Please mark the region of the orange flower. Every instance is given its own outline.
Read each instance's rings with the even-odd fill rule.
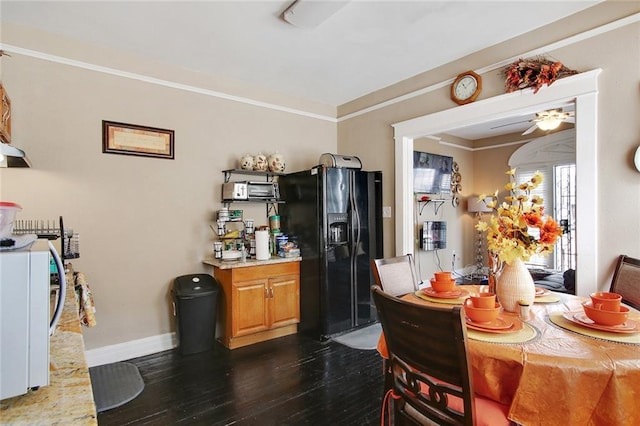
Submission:
[[[527,212],[522,215],[526,224],[530,227],[540,227],[544,224],[543,223],[541,216],[536,212]]]
[[[544,244],[550,245],[555,243],[558,237],[562,235],[562,229],[558,223],[552,218],[548,217],[546,221],[540,228],[540,241]]]

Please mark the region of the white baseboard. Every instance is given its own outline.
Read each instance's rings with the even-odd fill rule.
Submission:
[[[154,336],[98,348],[85,351],[86,360],[89,367],[112,363],[126,360],[159,352],[171,349],[177,347],[177,339],[175,333],[168,333],[160,335]]]

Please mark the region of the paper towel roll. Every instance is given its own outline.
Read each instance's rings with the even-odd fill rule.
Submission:
[[[270,258],[269,241],[269,231],[263,230],[255,230],[256,252],[256,260],[267,260]]]

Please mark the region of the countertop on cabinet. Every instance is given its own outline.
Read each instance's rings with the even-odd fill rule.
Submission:
[[[248,259],[244,262],[240,260],[236,261],[224,261],[212,257],[204,258],[203,263],[222,269],[227,269],[248,267],[269,265],[281,263],[298,262],[302,260],[301,256],[288,258],[273,256],[269,259],[265,260]]]
[[[86,358],[73,281],[67,273],[67,280],[71,279],[65,299],[64,308],[55,332],[50,341],[50,384],[22,395],[0,401],[0,423],[14,425],[97,425],[97,415]]]

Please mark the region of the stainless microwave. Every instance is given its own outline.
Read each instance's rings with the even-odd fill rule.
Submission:
[[[222,194],[222,198],[224,201],[273,200],[279,200],[280,196],[279,187],[277,182],[261,182],[242,181],[238,182],[228,182],[223,184]]]

